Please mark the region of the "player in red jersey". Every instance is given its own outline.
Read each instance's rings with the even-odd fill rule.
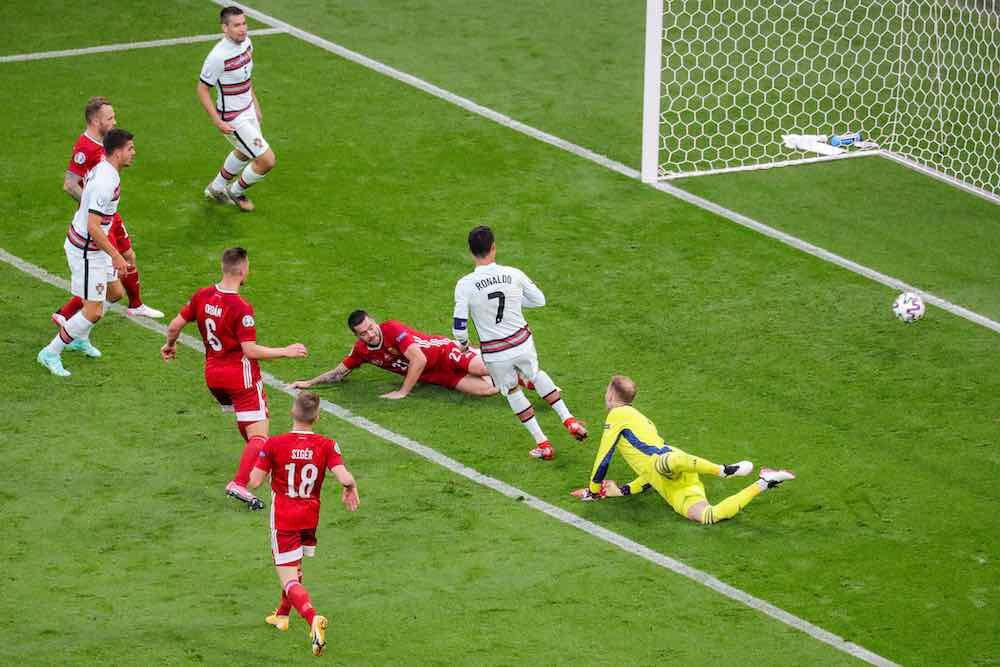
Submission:
[[[321,490],[327,470],[331,471],[342,485],[342,502],[349,512],[356,511],[360,503],[355,480],[344,464],[340,449],[336,442],[313,432],[314,425],[319,416],[320,397],[314,393],[302,392],[297,396],[292,408],[293,428],[291,432],[269,438],[262,448],[249,480],[251,488],[259,487],[270,472],[273,497],[271,512],[271,543],[276,572],[283,588],[278,608],[265,621],[281,630],[288,630],[290,609],[294,607],[310,626],[311,651],[317,656],[323,653],[328,620],[313,608],[308,592],[302,584],[302,558],[315,556],[316,532],[319,520]]]
[[[63,190],[76,201],[80,202],[85,178],[95,165],[104,159],[105,153],[102,142],[107,132],[116,127],[116,119],[113,107],[105,97],[91,97],[85,108],[86,130],[76,139],[64,178]],[[110,241],[126,260],[128,268],[125,274],[118,276],[129,300],[127,311],[128,315],[161,318],[165,314],[143,303],[135,253],[120,214],[115,213],[108,235]],[[80,297],[74,296],[52,315],[53,322],[58,326],[64,326],[66,321],[82,308],[83,302]],[[100,352],[87,342],[78,344],[88,356],[100,356]]]
[[[253,307],[239,295],[239,288],[246,280],[249,270],[249,262],[245,248],[235,247],[226,250],[222,256],[222,277],[218,284],[198,290],[168,326],[165,343],[161,349],[161,357],[167,362],[176,356],[176,342],[186,323],[196,322],[205,346],[205,378],[207,386],[224,410],[235,412],[237,426],[246,443],[235,477],[226,487],[226,494],[246,503],[253,511],[265,506],[245,487],[261,446],[268,436],[268,408],[258,360],[307,356],[307,348],[299,342],[280,348],[267,347],[257,344]]]
[[[443,336],[434,336],[415,330],[397,320],[388,320],[378,324],[365,310],[356,310],[348,317],[348,326],[358,339],[351,351],[337,367],[310,380],[299,380],[290,384],[292,388],[306,389],[319,384],[338,382],[364,363],[369,363],[404,377],[403,384],[398,390],[382,395],[383,399],[404,399],[418,383],[434,384],[475,396],[491,396],[498,392],[478,352],[474,350],[462,349],[457,343]]]

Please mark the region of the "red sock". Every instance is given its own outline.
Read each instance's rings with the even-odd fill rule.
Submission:
[[[83,301],[79,296],[74,296],[68,300],[58,311],[62,316],[68,320],[70,318],[83,308]]]
[[[282,591],[281,599],[279,605],[275,611],[275,615],[282,616],[287,616],[290,614],[291,604],[286,594]]]
[[[257,435],[250,438],[244,448],[235,476],[233,480],[237,485],[245,487],[249,480],[250,474],[259,456],[260,450],[266,440],[265,436]]]
[[[285,594],[288,600],[295,608],[311,627],[316,612],[312,605],[308,591],[298,581],[293,581],[288,583],[285,589]]]
[[[136,308],[142,305],[142,300],[140,294],[140,281],[138,268],[133,267],[123,276],[119,277],[129,299],[129,308]]]

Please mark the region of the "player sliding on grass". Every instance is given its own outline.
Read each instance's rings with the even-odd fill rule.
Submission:
[[[626,496],[641,492],[652,486],[677,513],[701,524],[713,524],[733,517],[761,493],[795,477],[789,470],[761,469],[758,480],[741,491],[715,505],[708,502],[699,474],[723,477],[746,476],[753,471],[753,463],[745,461],[730,465],[719,465],[666,445],[657,432],[655,425],[631,405],[636,393],[636,385],[629,377],[617,375],[612,378],[605,395],[605,402],[608,409],[604,432],[593,468],[589,486],[572,492],[582,500],[595,500],[608,496]],[[627,463],[639,475],[636,479],[620,487],[605,478],[616,448],[621,451]]]
[[[251,510],[263,509],[264,504],[245,488],[260,449],[268,435],[268,416],[267,399],[261,378],[259,360],[307,356],[307,348],[299,342],[278,349],[258,345],[253,307],[238,294],[248,275],[249,262],[245,248],[228,248],[222,255],[222,277],[218,284],[198,290],[169,325],[161,354],[165,362],[176,357],[176,342],[183,328],[190,322],[196,322],[204,343],[205,353],[204,375],[207,386],[224,411],[235,412],[238,429],[246,442],[235,477],[225,488],[227,495],[246,503]]]
[[[369,363],[404,377],[403,385],[397,390],[381,396],[388,399],[400,399],[408,396],[417,383],[434,384],[475,396],[493,396],[497,391],[477,350],[464,350],[455,342],[445,337],[426,334],[411,328],[399,321],[388,320],[378,324],[365,310],[356,310],[348,317],[348,326],[358,339],[352,350],[337,367],[311,380],[299,380],[290,384],[292,388],[306,389],[321,384],[338,382],[364,363]]]
[[[495,263],[496,249],[492,229],[480,225],[469,232],[468,244],[476,269],[460,279],[456,285],[453,332],[456,340],[464,347],[468,342],[468,320],[470,313],[480,340],[480,347],[485,365],[501,393],[506,397],[511,409],[535,440],[536,446],[528,455],[541,460],[554,459],[554,450],[537,421],[531,403],[521,390],[522,378],[555,410],[571,435],[581,441],[587,437],[587,430],[570,412],[562,399],[560,390],[544,370],[540,370],[532,334],[522,313],[522,307],[540,307],[545,305],[545,295],[522,271]]]
[[[317,542],[316,533],[319,519],[321,490],[327,469],[334,474],[343,487],[341,497],[346,510],[356,511],[360,502],[355,480],[344,464],[339,446],[336,442],[313,432],[313,427],[319,416],[320,397],[314,393],[304,392],[297,396],[292,408],[293,428],[291,432],[272,437],[263,446],[250,478],[250,488],[257,488],[270,473],[273,496],[271,527],[271,543],[274,562],[283,591],[278,608],[265,621],[281,630],[288,630],[290,609],[294,607],[310,626],[310,638],[313,655],[322,655],[326,644],[325,633],[329,621],[313,608],[308,592],[302,584],[302,557],[314,557]]]

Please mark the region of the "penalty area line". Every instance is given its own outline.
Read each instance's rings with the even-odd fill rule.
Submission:
[[[341,406],[323,399],[320,406],[324,411],[379,438],[398,446],[469,480],[493,490],[509,498],[520,501],[560,522],[573,527],[627,552],[684,577],[800,631],[842,652],[874,665],[882,667],[899,667],[896,663],[870,651],[706,573],[532,495],[510,484],[484,474],[430,447],[382,426]],[[69,290],[69,282],[0,248],[0,260],[28,275],[62,290]],[[167,327],[162,323],[144,318],[126,317],[124,305],[112,304],[111,309],[132,323],[165,336]],[[293,397],[299,392],[288,388],[287,384],[270,373],[262,373],[262,379],[270,387]],[[204,353],[202,341],[183,333],[178,342]]]
[[[280,29],[292,36],[345,59],[403,83],[494,122],[585,159],[636,181],[641,181],[639,171],[589,149],[536,128],[419,78],[309,32],[241,3],[228,0],[209,0],[218,5],[234,5],[239,7],[249,16],[263,23]],[[918,293],[924,301],[950,313],[1000,334],[1000,323],[964,307],[829,251],[665,182],[649,185],[664,193],[813,256],[896,290]]]
[[[0,56],[0,63],[20,62],[78,56],[150,48],[215,41],[221,39],[221,33],[199,35],[152,40],[148,41],[113,44],[73,49]],[[284,33],[283,29],[273,27],[249,31],[250,36],[258,36]]]

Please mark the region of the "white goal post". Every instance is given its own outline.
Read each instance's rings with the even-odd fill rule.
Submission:
[[[647,0],[641,179],[649,182],[696,175],[765,168],[868,155],[882,155],[1000,204],[1000,0]],[[834,155],[805,151],[785,143],[787,135],[838,135],[860,131],[865,148],[851,146]]]

